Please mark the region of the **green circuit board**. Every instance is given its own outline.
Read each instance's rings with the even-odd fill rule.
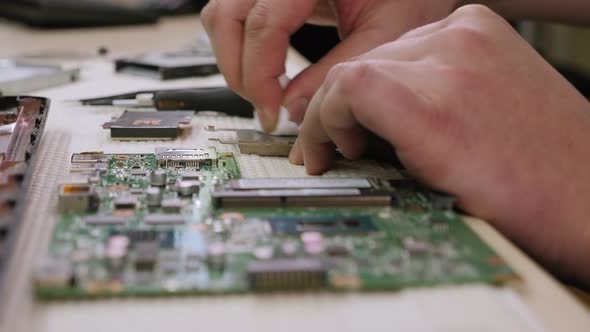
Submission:
[[[212,151],[167,150],[149,154],[104,154],[97,152],[77,154],[72,157],[72,172],[85,181],[65,183],[60,188],[59,217],[47,257],[37,268],[35,283],[38,296],[45,299],[110,297],[115,296],[159,296],[185,294],[226,294],[256,292],[324,290],[329,291],[386,291],[414,287],[433,286],[476,282],[499,283],[514,276],[513,272],[461,219],[450,207],[448,197],[427,190],[412,181],[388,181],[377,179],[240,179],[239,168],[232,154]]]

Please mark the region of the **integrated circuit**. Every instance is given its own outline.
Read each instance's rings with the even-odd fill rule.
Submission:
[[[128,222],[129,218],[124,216],[102,215],[90,215],[92,216],[87,216],[83,218],[84,222],[89,225],[97,226],[104,225],[123,225]]]
[[[307,232],[318,232],[324,234],[353,234],[374,232],[378,230],[373,223],[371,217],[367,216],[347,217],[338,216],[334,217],[271,217],[267,219],[270,224],[274,234],[283,235],[288,234],[292,235]]]
[[[181,215],[171,214],[150,214],[145,216],[144,222],[149,225],[180,225],[186,222],[185,218]]]
[[[193,117],[194,113],[189,111],[144,112],[146,111],[138,112],[125,111],[121,116],[103,124],[103,128],[111,130],[111,138],[122,140],[167,140],[176,138],[180,133],[182,125],[189,125]]]

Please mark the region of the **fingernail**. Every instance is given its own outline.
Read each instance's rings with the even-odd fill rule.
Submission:
[[[266,116],[265,112],[261,109],[257,108],[255,111],[255,114],[258,119],[259,122],[262,126],[266,121]]]
[[[296,140],[290,152],[289,157],[289,161],[293,164],[299,165],[301,164],[300,157],[300,151],[299,147],[298,140]]]
[[[303,118],[309,104],[309,99],[304,97],[300,97],[291,101],[285,106],[289,112],[289,120],[298,123],[302,122]]]
[[[263,109],[257,109],[257,115],[260,122],[260,124],[262,128],[266,133],[270,133],[271,132],[275,129],[276,123],[273,123],[273,122],[272,118],[268,112]]]

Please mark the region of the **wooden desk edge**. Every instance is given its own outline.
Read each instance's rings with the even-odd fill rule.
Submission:
[[[522,298],[525,302],[550,331],[575,331],[590,330],[590,310],[581,303],[575,296],[531,259],[488,224],[480,219],[465,217],[466,223],[487,243],[519,274],[520,280],[508,283]]]

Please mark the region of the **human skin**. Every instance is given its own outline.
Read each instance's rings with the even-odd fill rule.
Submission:
[[[218,64],[230,87],[257,106],[264,129],[270,133],[274,128],[278,117],[278,111],[281,104],[287,107],[293,121],[301,122],[309,101],[332,66],[347,59],[361,54],[377,46],[395,39],[409,30],[444,18],[459,6],[475,2],[456,0],[235,0],[211,0],[202,12],[202,21],[211,38],[212,44],[218,59]],[[337,26],[342,40],[329,54],[294,78],[286,90],[282,89],[277,80],[285,71],[285,62],[290,35],[306,22]],[[509,18],[525,18],[551,20],[567,23],[588,23],[590,18],[590,2],[585,0],[484,0],[479,2],[489,6]]]
[[[460,8],[446,19],[414,30],[394,41],[333,67],[311,101],[289,160],[296,164],[304,164],[309,174],[320,174],[330,168],[335,157],[335,147],[347,159],[358,159],[366,149],[368,133],[374,133],[396,148],[399,158],[412,174],[434,187],[455,195],[461,208],[467,212],[485,219],[552,270],[567,279],[590,287],[590,221],[590,205],[586,203],[590,193],[589,150],[586,143],[590,141],[590,103],[522,39],[505,20],[484,6],[471,5]]]
[[[468,2],[422,0],[358,0],[328,1],[244,0],[219,0],[211,2],[204,12],[203,21],[211,37],[221,68],[230,86],[262,109],[267,131],[274,126],[276,110],[281,103],[288,106],[293,120],[303,121],[299,139],[291,155],[291,162],[305,165],[309,174],[319,174],[331,167],[335,145],[346,158],[357,159],[367,146],[366,133],[370,131],[395,147],[402,162],[418,177],[433,186],[456,195],[460,206],[469,213],[485,218],[524,249],[563,277],[590,286],[590,265],[586,254],[590,248],[590,224],[585,220],[590,213],[586,199],[590,194],[590,174],[584,169],[590,158],[585,148],[590,131],[588,102],[517,35],[501,17],[483,6],[464,6],[445,19],[454,9]],[[324,24],[337,24],[343,42],[327,56],[295,78],[284,93],[275,79],[282,74],[289,35],[306,20]],[[484,2],[505,17],[554,20],[573,23],[590,22],[590,2],[582,0],[490,0]]]
[[[276,125],[279,107],[282,103],[289,109],[292,120],[301,121],[308,102],[322,82],[329,69],[335,64],[365,52],[386,42],[393,40],[412,28],[440,19],[449,14],[455,0],[345,0],[331,1],[309,0],[212,0],[204,9],[201,15],[202,22],[209,35],[218,60],[218,64],[230,87],[257,106],[264,129],[270,133]],[[294,78],[285,93],[276,79],[285,72],[285,62],[290,36],[307,21],[317,23],[338,25],[342,40],[329,54]]]

